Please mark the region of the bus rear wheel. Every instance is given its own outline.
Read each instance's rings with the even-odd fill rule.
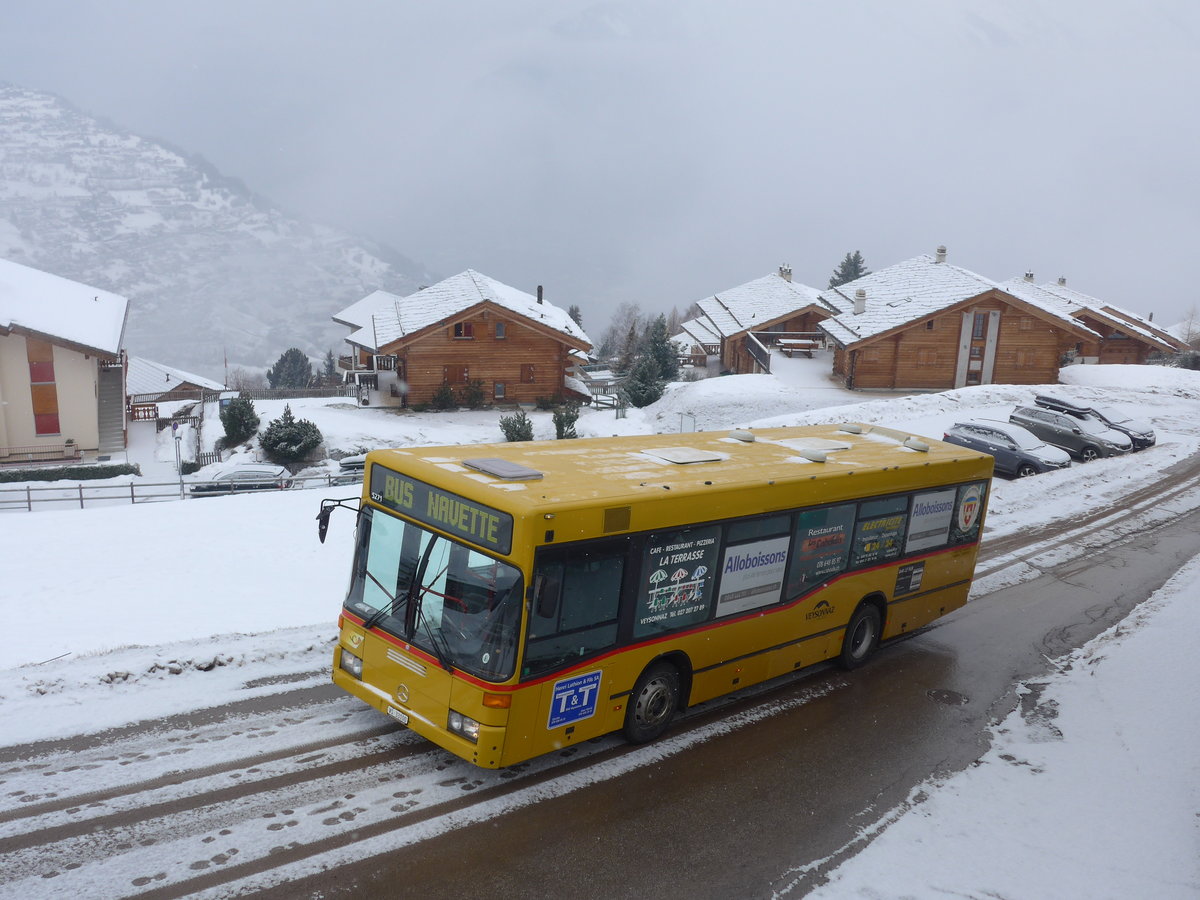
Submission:
[[[839,660],[840,665],[847,670],[856,668],[865,662],[877,645],[880,637],[882,620],[879,610],[873,603],[864,602],[856,609],[847,626]]]
[[[677,669],[665,661],[651,664],[639,677],[630,695],[623,728],[624,736],[632,743],[646,743],[659,737],[668,727],[679,705],[680,687],[680,677]]]

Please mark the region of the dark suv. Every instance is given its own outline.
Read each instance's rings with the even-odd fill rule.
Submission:
[[[1024,427],[1010,423],[993,420],[980,419],[955,424],[946,431],[943,439],[948,442],[993,455],[996,472],[1010,476],[1023,477],[1070,466],[1070,456],[1060,448],[1048,445]]]
[[[1045,395],[1040,395],[1035,398],[1035,405],[1048,409],[1059,411],[1080,419],[1092,417],[1100,421],[1108,428],[1125,434],[1130,438],[1134,451],[1145,449],[1156,444],[1156,436],[1149,422],[1132,418],[1119,410],[1109,407],[1089,407]]]
[[[1100,457],[1116,456],[1132,451],[1132,443],[1129,437],[1121,432],[1112,430],[1096,418],[1077,418],[1062,412],[1038,406],[1030,407],[1017,407],[1009,417],[1011,423],[1023,426],[1049,444],[1059,447],[1082,461],[1090,461]]]

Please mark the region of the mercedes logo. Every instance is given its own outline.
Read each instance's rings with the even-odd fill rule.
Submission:
[[[402,703],[408,703],[410,695],[408,685],[401,683],[396,690],[396,698]]]

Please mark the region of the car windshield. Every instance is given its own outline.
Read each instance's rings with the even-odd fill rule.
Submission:
[[[1116,408],[1108,407],[1097,408],[1097,412],[1110,422],[1120,425],[1129,425],[1132,421],[1131,417]]]
[[[378,510],[366,508],[359,525],[352,577],[344,606],[355,615],[435,656],[444,664],[489,680],[500,681],[509,677],[514,669],[522,603],[522,577],[517,569],[486,554]]]
[[[1083,431],[1093,435],[1101,435],[1109,430],[1105,423],[1091,416],[1076,420]]]
[[[1021,429],[1013,428],[1005,431],[1005,433],[1012,438],[1019,448],[1029,451],[1038,449],[1044,447],[1044,442],[1026,429]]]

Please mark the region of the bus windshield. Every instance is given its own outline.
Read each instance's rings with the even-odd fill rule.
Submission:
[[[435,656],[445,667],[455,667],[487,680],[502,681],[511,676],[515,664],[523,590],[520,571],[489,555],[378,510],[365,508],[359,528],[351,580],[345,603],[347,610],[363,618],[368,625],[377,627]]]

